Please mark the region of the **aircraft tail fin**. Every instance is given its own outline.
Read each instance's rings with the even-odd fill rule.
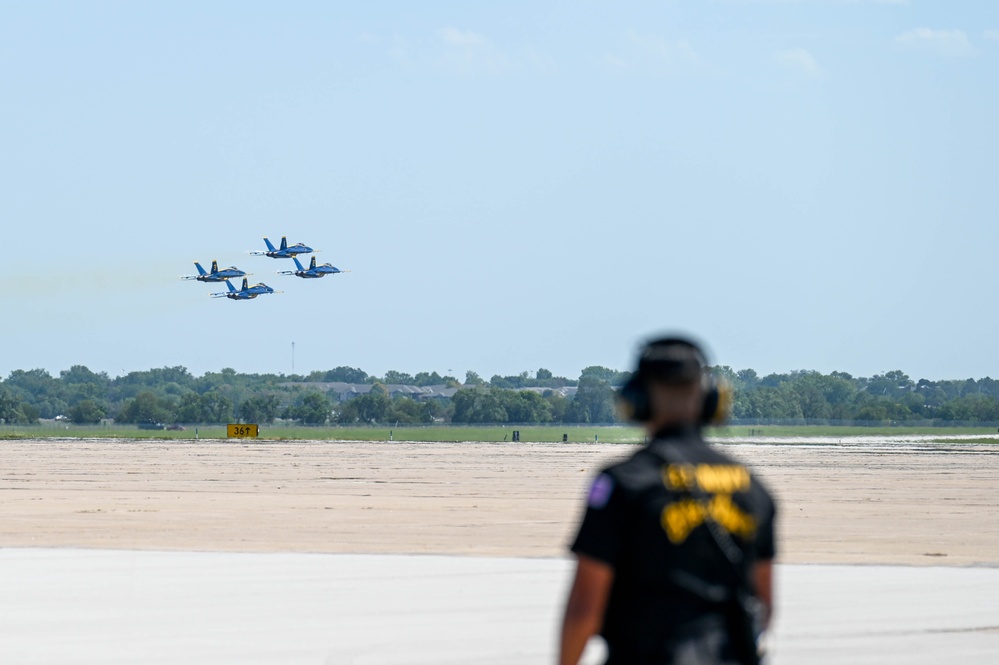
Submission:
[[[199,262],[195,261],[194,264],[199,274],[203,276],[208,274],[200,264]]]
[[[273,245],[266,236],[263,239],[265,243],[268,250],[272,252],[276,251],[274,246]]]
[[[288,246],[286,236],[282,236],[280,248],[282,250],[286,250]]]
[[[236,290],[232,283],[227,279],[225,282],[230,293],[231,292],[235,292]],[[245,284],[245,280],[244,278],[244,282]]]
[[[248,289],[248,280],[245,276],[242,281],[242,286],[241,290],[243,291],[247,291]]]
[[[218,269],[217,260],[213,260],[212,263],[211,269],[211,273],[212,275],[216,275],[218,273]]]
[[[317,264],[316,261],[316,257],[314,254],[311,259],[310,270],[315,269]]]
[[[293,260],[298,270],[299,271],[303,271],[305,270],[300,262],[297,258],[298,257],[292,256]],[[313,263],[314,265],[314,260]]]

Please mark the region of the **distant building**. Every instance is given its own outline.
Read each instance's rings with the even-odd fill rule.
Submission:
[[[543,387],[527,387],[516,389],[522,391],[528,391],[537,393],[543,396],[548,393],[556,394],[568,399],[574,398],[578,389],[576,386],[565,386],[557,388]]]
[[[400,384],[377,384],[384,388],[389,398],[406,397],[420,401],[435,399],[451,399],[459,389],[474,389],[487,390],[491,387],[487,385],[465,385],[454,387],[445,385],[415,386]],[[375,384],[336,382],[286,382],[278,385],[286,389],[297,388],[322,391],[340,403],[371,392]],[[550,392],[571,400],[575,396],[577,389],[574,385],[556,388],[540,387],[526,387],[513,390],[528,391],[543,395]]]
[[[369,384],[338,382],[287,382],[278,385],[284,388],[301,388],[321,391],[342,403],[354,398],[371,392],[375,384]],[[450,399],[459,388],[451,387],[446,385],[424,386],[412,386],[400,384],[377,384],[383,387],[390,398],[405,397],[422,401],[430,399]]]

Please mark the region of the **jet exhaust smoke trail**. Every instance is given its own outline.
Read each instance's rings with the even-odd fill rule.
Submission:
[[[8,299],[57,299],[63,296],[78,296],[85,293],[95,297],[129,294],[146,291],[153,295],[166,292],[172,285],[181,285],[204,292],[205,287],[198,283],[186,284],[180,279],[181,275],[176,264],[152,266],[146,263],[131,265],[103,266],[99,268],[79,269],[73,266],[59,265],[56,271],[44,266],[36,266],[29,270],[22,270],[14,274],[0,275],[0,288]]]

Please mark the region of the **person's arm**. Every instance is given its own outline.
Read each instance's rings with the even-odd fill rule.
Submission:
[[[773,587],[772,572],[773,568],[771,558],[756,562],[753,569],[753,578],[754,590],[758,599],[763,603],[765,610],[763,627],[765,628],[769,625],[773,612]]]
[[[606,606],[614,576],[614,569],[609,565],[596,559],[579,554],[575,578],[566,605],[561,634],[559,665],[577,665],[589,638],[600,631]]]

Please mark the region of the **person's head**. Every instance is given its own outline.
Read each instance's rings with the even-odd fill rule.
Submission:
[[[619,392],[619,403],[626,418],[642,423],[650,433],[669,426],[694,425],[703,424],[708,418],[713,417],[717,399],[717,391],[709,376],[705,356],[695,342],[679,337],[665,337],[650,341],[641,349],[636,370],[631,379]]]

